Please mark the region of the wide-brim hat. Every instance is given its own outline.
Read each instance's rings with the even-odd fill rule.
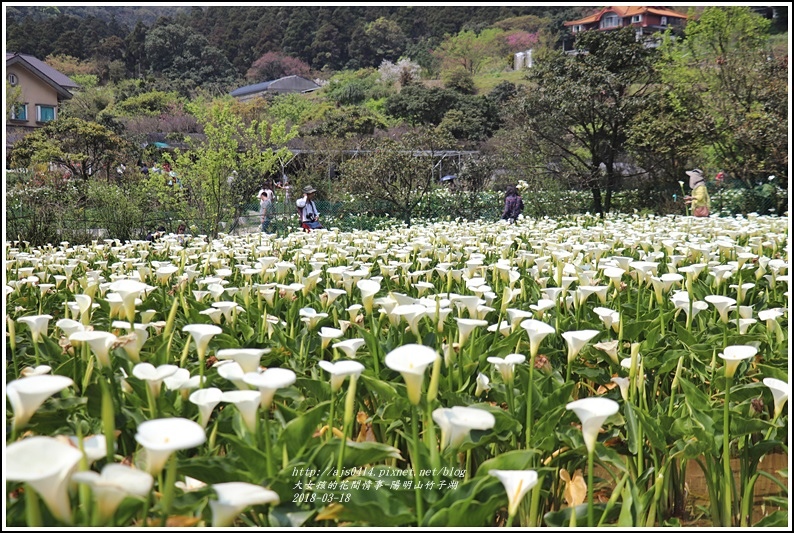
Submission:
[[[696,168],[692,170],[686,171],[686,174],[691,178],[703,178],[703,174],[702,170]]]
[[[310,186],[306,186],[303,188],[303,192],[304,194],[308,194],[316,192],[316,189],[313,187],[309,185]]]
[[[264,189],[260,189],[257,195],[257,197],[259,197],[266,194]]]

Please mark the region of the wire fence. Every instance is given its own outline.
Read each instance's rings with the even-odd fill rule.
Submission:
[[[184,212],[152,211],[135,220],[130,220],[126,213],[113,210],[98,211],[94,210],[49,209],[24,203],[5,210],[7,241],[26,241],[36,245],[66,241],[77,244],[104,239],[143,239],[149,231],[162,226],[168,232],[175,233],[180,223],[185,223],[192,235],[209,234],[211,225],[208,220],[186,218]],[[475,194],[456,192],[441,187],[432,191],[411,210],[411,219],[437,219],[499,220],[503,203],[503,192],[485,191]],[[383,202],[358,200],[341,202],[318,200],[316,204],[325,228],[336,227],[343,231],[372,229],[402,222],[404,216],[395,210],[394,206]],[[712,215],[717,216],[731,216],[739,214],[782,215],[788,210],[787,189],[766,184],[752,189],[719,187],[711,192]],[[557,216],[588,212],[592,205],[592,195],[587,191],[524,191],[525,215],[529,217]],[[685,207],[679,191],[654,189],[649,191],[621,191],[613,196],[611,211],[627,213],[685,214]],[[232,215],[218,224],[219,231],[228,234],[243,234],[262,231],[258,199],[239,204]],[[298,211],[293,199],[273,202],[267,233],[285,235],[301,229]]]

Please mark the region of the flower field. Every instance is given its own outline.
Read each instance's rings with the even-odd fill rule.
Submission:
[[[84,246],[66,242],[35,249],[18,242],[5,244],[6,526],[370,526],[374,527],[593,526],[649,527],[698,523],[722,527],[777,526],[789,524],[787,470],[770,470],[766,455],[788,453],[789,246],[787,217],[582,217],[523,219],[516,224],[447,222],[378,231],[342,232],[334,229],[273,235],[163,237],[159,242],[103,240]],[[687,471],[702,473],[709,494],[705,504],[694,504],[687,491]],[[755,485],[762,476],[780,489],[756,505]]]

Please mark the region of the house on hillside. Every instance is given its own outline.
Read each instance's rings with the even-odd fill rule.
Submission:
[[[19,138],[50,121],[57,119],[61,101],[72,99],[72,92],[80,86],[67,76],[31,55],[6,52],[6,79],[12,90],[20,88],[6,121],[6,145],[11,146]]]
[[[268,95],[288,93],[306,93],[314,91],[321,87],[312,81],[297,75],[291,75],[274,80],[246,86],[234,90],[229,94],[242,102]]]
[[[669,30],[675,31],[683,29],[687,20],[687,16],[671,9],[655,6],[608,6],[601,9],[595,14],[576,20],[564,22],[564,26],[570,29],[573,38],[564,41],[563,46],[565,53],[577,53],[573,48],[573,41],[580,32],[592,30],[608,31],[630,26],[636,29],[637,40],[645,40],[647,46],[659,46],[659,41],[648,37]]]

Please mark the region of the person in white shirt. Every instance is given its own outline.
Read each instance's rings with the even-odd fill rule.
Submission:
[[[268,232],[271,221],[271,217],[270,217],[273,207],[272,203],[274,195],[272,190],[266,187],[259,190],[260,208],[259,212],[261,224],[261,232]]]
[[[303,188],[303,196],[296,201],[297,208],[300,214],[301,224],[305,229],[317,229],[323,227],[319,221],[319,214],[314,201],[316,190],[310,185]]]

